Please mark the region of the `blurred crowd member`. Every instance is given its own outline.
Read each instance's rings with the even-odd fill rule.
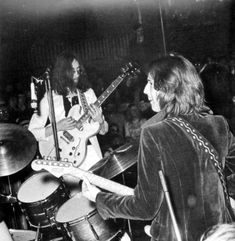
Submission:
[[[152,117],[155,113],[153,111],[149,102],[147,101],[142,100],[138,103],[138,107],[140,111],[142,116],[144,119],[148,119]]]
[[[146,119],[142,117],[141,113],[137,106],[133,104],[132,105],[131,104],[126,112],[125,132],[125,138],[127,142],[137,140],[140,138],[141,127],[146,121]]]
[[[9,113],[6,102],[3,96],[3,94],[2,96],[0,92],[0,121],[1,123],[5,123],[9,122]]]
[[[125,143],[124,140],[123,136],[120,134],[118,125],[115,123],[109,123],[109,130],[107,134],[103,136],[102,141],[100,142],[102,147],[101,147],[104,154],[105,157],[109,152],[111,152],[119,147]]]
[[[29,122],[30,119],[33,113],[33,110],[30,108],[29,107],[27,102],[26,95],[24,94],[19,94],[18,97],[18,122],[19,124],[23,122]]]
[[[227,119],[231,119],[232,95],[230,86],[231,76],[231,75],[228,69],[223,65],[216,63],[210,63],[212,64],[208,64],[206,68],[200,74],[204,85],[205,91],[205,99],[208,105],[212,110],[215,114],[224,115]]]
[[[119,133],[124,139],[124,133],[125,117],[124,113],[127,108],[128,104],[126,103],[121,104],[118,108],[115,103],[108,103],[105,108],[104,111],[104,113],[108,123],[110,124],[112,123],[117,125],[118,127]]]
[[[18,104],[18,100],[16,95],[13,95],[8,97],[8,104],[9,118],[9,122],[12,123],[17,123],[18,121],[19,115]]]

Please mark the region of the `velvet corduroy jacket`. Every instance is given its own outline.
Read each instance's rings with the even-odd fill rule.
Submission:
[[[208,155],[185,131],[169,121],[164,117],[164,113],[160,112],[147,121],[142,128],[140,142],[137,164],[138,170],[138,177],[133,196],[120,196],[115,194],[102,192],[98,194],[96,199],[97,209],[99,213],[104,219],[113,218],[121,218],[139,220],[152,220],[151,230],[152,240],[170,241],[177,240],[175,234],[167,204],[158,174],[159,169],[164,171],[175,215],[180,231],[181,236],[183,241],[197,241],[205,230],[214,224],[231,221],[227,214],[224,195],[221,183],[215,168]],[[221,116],[207,115],[203,117],[198,117],[193,115],[181,116],[198,130],[214,147],[218,153],[219,161],[225,165],[225,157],[229,155],[235,155],[235,139],[231,132],[225,119]]]

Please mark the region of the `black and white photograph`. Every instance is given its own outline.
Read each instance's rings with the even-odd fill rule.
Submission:
[[[0,0],[0,241],[230,241],[235,240],[235,1],[231,0]]]

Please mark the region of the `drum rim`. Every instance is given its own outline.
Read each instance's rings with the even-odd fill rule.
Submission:
[[[55,216],[55,219],[57,223],[66,224],[72,225],[90,218],[90,217],[94,216],[95,213],[98,213],[97,209],[92,210],[89,214],[88,212],[88,214],[72,220],[64,222],[59,222],[57,219],[58,210]]]
[[[50,197],[58,191],[59,187],[63,185],[63,183],[60,183],[62,182],[58,179],[59,184],[55,190],[48,196],[46,198],[35,201],[31,202],[33,201],[29,202],[21,201],[18,196],[19,196],[20,191],[24,184],[29,181],[29,180],[35,176],[42,174],[45,174],[43,173],[51,175],[53,178],[53,175],[45,171],[43,171],[39,173],[36,173],[32,175],[22,183],[17,193],[17,199],[20,203],[31,204],[35,203],[36,204],[41,202],[45,200],[48,200],[49,198]]]

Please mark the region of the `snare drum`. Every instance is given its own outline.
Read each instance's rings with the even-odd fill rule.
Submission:
[[[114,220],[109,220],[107,221],[102,219],[95,208],[94,204],[84,197],[78,194],[63,204],[59,209],[56,215],[56,221],[64,226],[71,235],[74,241],[106,241],[111,240],[121,233],[121,230],[119,230],[117,225]]]
[[[31,177],[24,182],[21,186],[17,195],[18,200],[22,210],[26,217],[26,218],[31,226],[36,228],[40,226],[41,228],[53,226],[55,223],[55,213],[58,209],[69,197],[64,186],[63,182],[46,172],[43,172],[36,174]]]

